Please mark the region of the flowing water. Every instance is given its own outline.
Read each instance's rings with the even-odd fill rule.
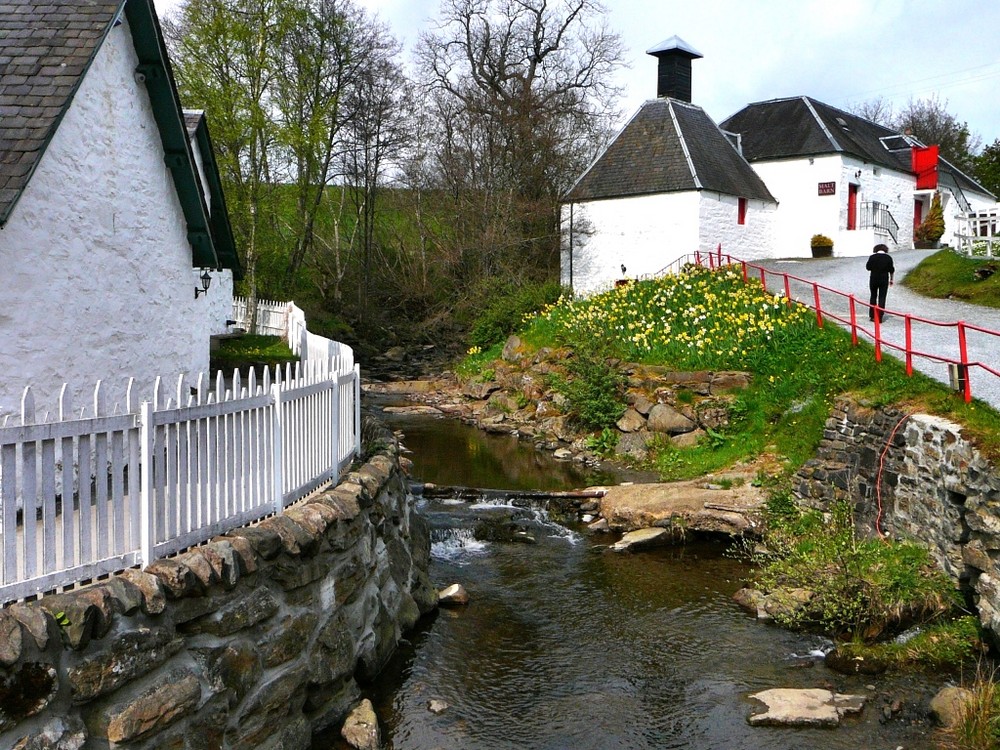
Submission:
[[[422,621],[377,681],[366,690],[379,715],[386,750],[623,749],[683,748],[814,749],[899,748],[929,750],[935,746],[932,731],[922,715],[930,695],[944,680],[915,677],[845,677],[823,667],[822,654],[831,645],[817,637],[790,633],[755,620],[737,607],[731,598],[747,571],[720,543],[703,543],[631,555],[612,554],[604,549],[611,539],[554,524],[543,512],[480,503],[423,500],[421,510],[432,526],[432,580],[439,588],[456,581],[466,586],[473,600],[466,608],[444,609]],[[424,418],[420,425],[389,423],[405,430],[417,480],[474,486],[563,489],[590,483],[597,477],[576,473],[553,482],[552,477],[567,467],[520,444],[485,436],[470,427]],[[747,696],[774,687],[823,687],[871,696],[865,711],[834,729],[753,728],[746,719],[759,705]],[[475,542],[471,529],[479,519],[496,514],[512,518],[539,542],[533,545]],[[904,709],[886,720],[883,709],[899,699]],[[319,739],[313,748],[341,747],[333,736]],[[487,470],[479,476],[466,463],[470,455]],[[443,701],[448,707],[438,713],[430,710],[431,701]]]

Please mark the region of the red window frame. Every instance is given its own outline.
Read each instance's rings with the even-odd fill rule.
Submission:
[[[746,222],[746,218],[748,202],[748,199],[739,196],[738,201],[738,224],[743,226]]]

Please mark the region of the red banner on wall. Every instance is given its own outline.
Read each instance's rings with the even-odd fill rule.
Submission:
[[[928,147],[912,147],[912,170],[917,176],[916,189],[936,189],[938,185],[938,164],[939,148],[936,144]]]

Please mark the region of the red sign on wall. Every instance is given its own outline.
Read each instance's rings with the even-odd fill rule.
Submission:
[[[818,185],[818,195],[822,196],[827,195],[836,195],[836,182],[819,182]]]

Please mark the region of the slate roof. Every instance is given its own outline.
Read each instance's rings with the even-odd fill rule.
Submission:
[[[868,162],[912,174],[910,144],[923,145],[918,141],[862,117],[831,106],[806,96],[751,103],[721,123],[723,129],[740,135],[743,156],[750,162],[797,158],[837,153],[854,156]],[[983,187],[949,163],[941,159],[938,173],[947,175],[964,189],[989,194]],[[889,150],[881,139],[888,139],[903,147]]]
[[[0,228],[5,223],[60,121],[96,51],[111,25],[121,4],[120,0],[0,0]]]
[[[697,190],[708,190],[740,197],[776,202],[761,179],[706,113],[698,106],[670,98],[662,98],[646,102],[564,197],[565,202],[575,202]]]

